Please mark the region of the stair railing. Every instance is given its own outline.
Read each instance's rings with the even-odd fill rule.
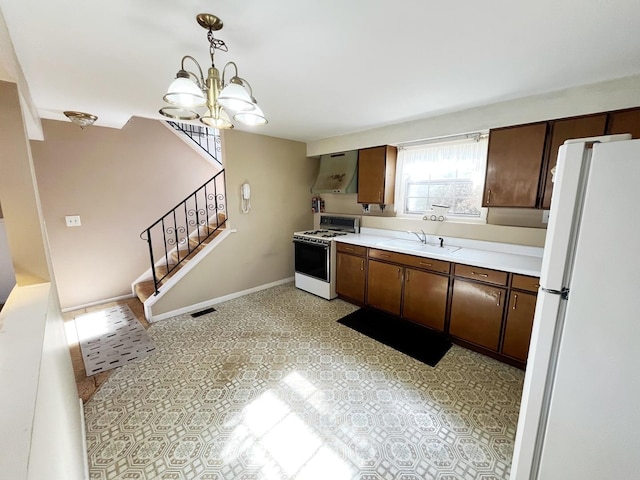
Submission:
[[[222,166],[221,157],[221,141],[220,136],[216,134],[216,129],[206,127],[197,125],[167,121],[168,124],[176,131],[190,138],[192,142],[199,146],[202,151],[212,158],[214,162]]]
[[[219,172],[141,233],[140,238],[148,243],[154,287],[154,295],[158,294],[161,283],[166,278],[184,262],[188,256],[201,246],[208,238],[223,227],[227,220],[227,210],[225,198],[225,169]]]

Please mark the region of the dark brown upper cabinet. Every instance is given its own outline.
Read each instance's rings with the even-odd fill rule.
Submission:
[[[631,109],[609,112],[608,119],[607,134],[614,134],[631,133],[633,138],[636,139],[640,138],[640,108]]]
[[[509,207],[550,209],[553,186],[551,170],[557,165],[558,149],[566,140],[610,134],[631,133],[633,138],[640,138],[640,107],[630,109],[620,110],[522,125],[512,126],[490,130],[487,160],[487,167],[483,203],[483,207]]]
[[[558,149],[566,140],[604,135],[607,118],[607,114],[593,115],[573,118],[551,122],[550,139],[547,161],[545,163],[542,188],[542,202],[541,207],[544,209],[550,209],[553,186],[551,170],[555,167],[557,163]]]
[[[514,207],[535,208],[538,196],[540,174],[543,163],[543,156],[548,126],[548,122],[530,124],[490,130],[488,149],[485,188],[483,198],[483,207]]]
[[[358,185],[357,202],[363,204],[376,204],[383,205],[394,203],[396,162],[397,152],[396,147],[390,146],[380,146],[359,150],[358,156]]]

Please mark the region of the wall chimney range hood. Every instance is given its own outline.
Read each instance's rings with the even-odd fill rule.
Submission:
[[[357,172],[358,150],[324,155],[320,156],[320,166],[317,178],[311,189],[311,193],[318,194],[327,193],[348,194],[357,192]]]

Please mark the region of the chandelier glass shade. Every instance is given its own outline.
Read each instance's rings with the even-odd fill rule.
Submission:
[[[241,84],[230,82],[221,92],[218,98],[218,103],[224,108],[228,110],[236,111],[249,110],[253,109],[253,103],[248,93]],[[237,77],[233,78],[237,80]]]
[[[234,62],[228,62],[224,67],[221,75],[214,63],[214,55],[216,50],[228,51],[226,45],[222,40],[215,38],[213,32],[222,29],[223,23],[219,18],[210,14],[200,14],[196,17],[199,24],[208,31],[207,37],[210,44],[211,65],[205,78],[198,62],[192,56],[183,56],[181,66],[163,98],[168,105],[160,109],[161,114],[170,118],[182,120],[191,120],[200,119],[200,122],[210,127],[221,129],[233,128],[232,118],[236,122],[249,126],[257,126],[266,124],[267,120],[254,98],[250,84],[244,79],[238,76],[238,68]],[[191,61],[196,67],[196,73],[186,70],[185,61]],[[228,68],[233,68],[235,74],[226,82],[226,73]]]
[[[253,104],[255,105],[253,109],[249,111],[247,110],[238,112],[234,115],[234,119],[240,123],[250,126],[258,126],[266,124],[267,120],[264,115],[261,108],[257,104]]]
[[[201,89],[188,76],[184,77],[179,75],[185,70],[181,70],[178,74],[177,78],[171,83],[168,89],[167,94],[163,97],[166,102],[175,105],[189,108],[202,106],[206,105],[206,99]]]

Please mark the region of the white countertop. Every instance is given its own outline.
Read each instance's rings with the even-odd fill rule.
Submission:
[[[403,232],[363,228],[360,234],[350,234],[334,238],[338,242],[385,250],[429,258],[444,260],[456,263],[504,271],[536,277],[540,276],[543,249],[538,247],[531,247],[511,244],[444,237],[444,247],[460,247],[452,252],[446,250],[439,252],[439,236],[428,235],[429,246],[422,248],[421,244],[414,235]],[[404,245],[387,245],[392,240],[404,240]]]

